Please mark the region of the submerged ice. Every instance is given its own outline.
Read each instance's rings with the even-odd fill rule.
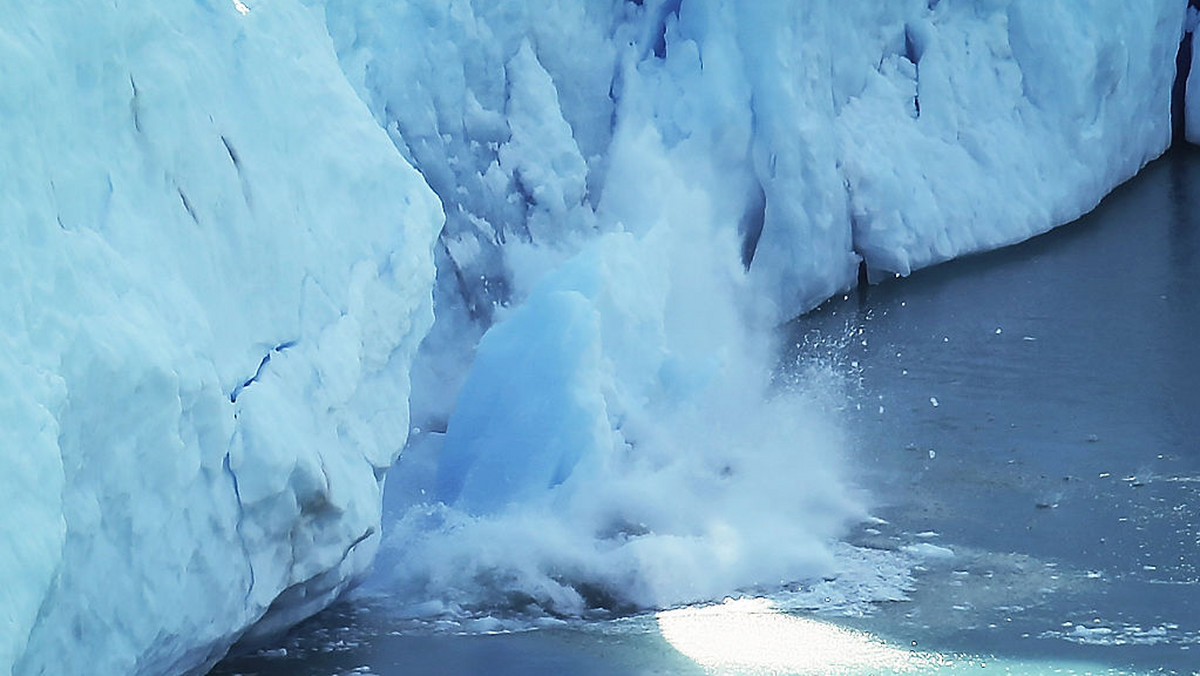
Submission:
[[[1195,21],[1182,0],[813,2],[708,0],[568,1],[205,0],[96,6],[2,2],[8,22],[0,31],[0,316],[0,432],[8,469],[0,478],[8,508],[0,516],[0,673],[182,674],[202,670],[235,641],[282,627],[323,606],[362,576],[379,544],[382,477],[415,425],[417,440],[388,481],[407,488],[391,515],[375,586],[422,613],[537,609],[574,615],[595,608],[658,607],[838,572],[828,545],[866,511],[841,468],[849,444],[839,422],[841,376],[818,364],[799,382],[777,382],[772,327],[855,283],[861,266],[873,279],[1019,241],[1077,217],[1168,146],[1177,47]]]

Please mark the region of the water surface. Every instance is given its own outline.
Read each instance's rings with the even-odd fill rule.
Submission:
[[[1190,674],[1200,662],[1200,389],[1200,158],[1193,150],[1173,152],[1107,198],[1093,214],[1044,236],[1004,251],[962,259],[833,303],[795,324],[800,355],[825,341],[851,334],[841,358],[862,372],[854,421],[865,479],[888,525],[860,535],[878,546],[899,546],[917,534],[960,554],[919,574],[912,603],[884,607],[866,625],[940,649],[1027,656],[1083,657],[1138,670],[1164,667]]]

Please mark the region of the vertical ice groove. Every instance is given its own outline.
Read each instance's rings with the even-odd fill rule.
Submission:
[[[1193,144],[1200,144],[1200,83],[1196,81],[1200,76],[1200,68],[1196,65],[1200,57],[1200,50],[1196,49],[1196,29],[1200,21],[1200,8],[1194,0],[1189,0],[1180,46],[1179,58],[1185,58],[1187,63],[1178,63],[1176,79],[1182,110],[1173,110],[1179,118],[1176,124],[1181,124],[1184,132],[1183,139]],[[1187,74],[1180,78],[1181,72]]]
[[[221,135],[220,139],[226,150],[232,163],[237,171],[241,174],[241,164],[237,153],[229,139],[225,135]]]
[[[138,88],[131,72],[129,75],[129,81],[132,93],[129,106],[133,124],[136,132],[141,133],[142,129],[140,117],[140,104]]]
[[[199,219],[195,210],[195,209],[182,188],[177,186],[177,191],[183,207],[191,219],[195,224],[199,225]]]
[[[254,590],[254,570],[252,561],[249,555],[250,549],[243,531],[243,526],[245,518],[245,508],[238,485],[238,478],[231,465],[231,450],[224,455],[222,462],[222,468],[230,480],[236,503],[237,514],[235,527],[249,578],[243,602],[248,605]]]

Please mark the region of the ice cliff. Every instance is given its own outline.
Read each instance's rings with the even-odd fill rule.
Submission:
[[[773,383],[769,327],[854,284],[861,264],[874,279],[1025,239],[1079,216],[1168,146],[1176,55],[1188,20],[1183,0],[899,0],[895,2],[682,0],[530,3],[524,0],[133,0],[113,4],[0,2],[0,425],[5,471],[0,473],[0,673],[176,674],[201,672],[235,640],[286,625],[326,604],[363,573],[379,544],[381,481],[409,434],[409,369],[419,441],[434,462],[425,503],[399,515],[387,568],[396,587],[435,598],[484,572],[544,606],[570,613],[589,604],[663,605],[828,570],[826,542],[863,511],[842,487],[838,456],[844,443],[821,392]]]
[[[0,492],[0,674],[174,675],[204,669],[249,627],[291,623],[320,608],[367,568],[378,544],[381,480],[407,437],[408,362],[431,322],[432,244],[442,220],[438,203],[421,179],[400,157],[345,81],[320,18],[295,2],[264,3],[243,13],[237,3],[132,1],[106,4],[3,2],[0,48]]]
[[[961,254],[1014,243],[1078,216],[1165,148],[1169,140],[1169,102],[1186,6],[1178,0],[1142,3],[1001,1],[984,3],[911,0],[883,3],[682,1],[529,4],[525,2],[331,2],[329,26],[349,76],[403,153],[422,171],[448,208],[440,250],[472,314],[485,315],[515,294],[512,278],[532,267],[512,240],[571,252],[593,230],[637,229],[663,207],[647,203],[646,182],[670,173],[706,195],[721,226],[738,229],[757,289],[773,301],[773,317],[791,317],[852,283],[860,257],[873,271],[902,274]]]

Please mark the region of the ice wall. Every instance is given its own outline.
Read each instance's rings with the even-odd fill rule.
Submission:
[[[297,2],[35,2],[0,1],[0,333],[0,497],[0,674],[199,674],[255,622],[263,630],[297,620],[322,606],[365,570],[378,544],[381,478],[407,438],[408,362],[431,322],[432,242],[441,223],[439,205],[418,174],[404,162],[345,80],[320,16]]]
[[[892,47],[875,70],[864,71],[853,88],[842,92],[839,122],[856,249],[874,271],[903,273],[959,255],[1014,243],[1074,219],[1094,207],[1104,195],[1166,149],[1170,141],[1170,97],[1186,6],[1183,2],[1015,2],[989,4],[943,1],[906,18],[890,32]]]
[[[536,279],[600,232],[640,230],[672,208],[645,186],[663,177],[641,170],[653,160],[639,144],[649,129],[673,160],[660,168],[707,197],[713,222],[734,232],[765,323],[788,319],[853,284],[861,260],[876,279],[913,270],[964,254],[1014,243],[1076,218],[1167,147],[1170,131],[1170,91],[1187,5],[1179,0],[1145,2],[1042,0],[853,2],[735,2],[731,0],[663,0],[547,3],[410,0],[402,3],[329,1],[326,17],[346,73],[403,153],[424,174],[447,206],[447,226],[439,242],[437,346],[448,346],[491,325],[496,308],[521,301]],[[414,415],[442,427],[454,400],[443,383],[460,381],[453,364],[470,360],[467,349],[443,360],[423,359],[417,378],[432,383]]]

